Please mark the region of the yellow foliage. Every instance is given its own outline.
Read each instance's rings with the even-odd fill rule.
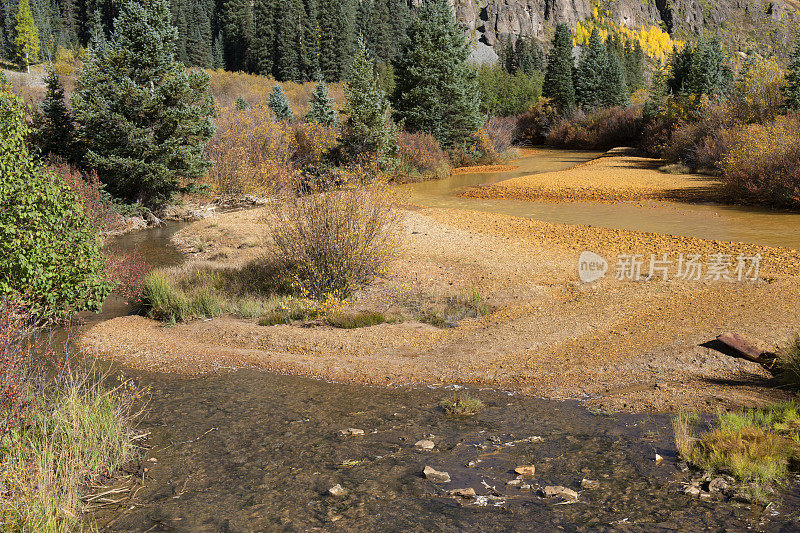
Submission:
[[[577,23],[573,36],[573,42],[575,46],[587,45],[592,31],[597,27],[602,43],[606,40],[611,33],[620,37],[623,42],[639,42],[646,56],[654,60],[660,61],[666,59],[676,46],[680,46],[681,42],[673,40],[669,34],[656,25],[645,25],[634,28],[630,28],[617,23],[600,13],[597,8],[593,8],[593,19]]]

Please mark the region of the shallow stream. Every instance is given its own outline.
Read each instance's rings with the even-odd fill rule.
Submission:
[[[469,391],[483,401],[485,408],[472,418],[448,418],[438,405],[457,391],[424,387],[392,389],[336,384],[245,369],[192,379],[125,369],[126,374],[151,391],[140,425],[141,430],[150,432],[143,461],[143,476],[133,498],[123,509],[108,509],[95,516],[102,531],[269,531],[273,530],[444,531],[460,530],[595,531],[797,531],[800,488],[797,478],[788,483],[780,504],[768,507],[717,499],[705,501],[685,495],[682,491],[692,475],[678,471],[669,416],[592,413],[577,402],[560,402],[520,397],[501,391]],[[663,232],[671,219],[668,209],[613,205],[526,204],[506,201],[491,202],[454,197],[453,192],[473,183],[486,183],[525,173],[563,168],[591,157],[589,153],[554,152],[538,161],[525,161],[518,171],[496,175],[469,175],[407,187],[414,202],[509,213],[558,222],[603,224],[598,218],[603,212],[610,223]],[[705,237],[781,241],[781,233],[797,237],[800,219],[784,222],[794,230],[754,230],[755,220],[779,220],[785,216],[732,211],[738,229],[720,230],[721,216],[705,220],[698,213],[721,209],[707,206],[682,206],[688,219],[697,215],[696,226],[680,221]],[[138,247],[153,265],[176,264],[182,259],[168,243],[178,224],[162,228],[118,238],[120,247]],[[542,498],[536,491],[546,485],[562,485],[580,492],[578,503],[563,504],[559,498]],[[529,491],[508,483],[518,465],[536,466]],[[101,315],[90,320],[103,320],[129,312],[119,299],[110,299]],[[450,473],[451,482],[438,484],[425,479],[421,472],[426,465]],[[445,491],[470,487],[481,497],[471,500],[449,497]],[[433,451],[419,450],[413,445],[423,438],[435,442]],[[340,483],[348,494],[336,498],[327,491]],[[362,429],[365,435],[341,436],[340,430]],[[581,488],[583,478],[598,482],[596,488]],[[666,213],[655,222],[650,211]]]

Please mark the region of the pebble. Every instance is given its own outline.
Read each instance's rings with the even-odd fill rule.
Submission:
[[[425,439],[426,440],[420,440],[415,443],[415,447],[424,450],[431,450],[435,447],[435,443],[433,441]]]
[[[525,491],[530,491],[532,488],[533,487],[529,484],[522,484],[519,488],[520,490]]]
[[[656,453],[655,456],[655,461],[656,463],[660,463],[663,459],[663,458],[660,454]]]
[[[585,489],[594,489],[599,488],[600,484],[599,481],[586,479],[587,478],[583,478],[581,482],[581,487]]]
[[[535,465],[526,465],[524,466],[517,466],[514,471],[518,474],[524,476],[531,476],[535,475]]]
[[[701,491],[699,487],[695,485],[689,485],[684,491],[685,494],[692,496],[699,496]]]
[[[438,471],[431,467],[426,465],[423,471],[423,473],[427,479],[433,482],[438,483],[445,483],[450,482],[450,476],[448,472]]]
[[[345,497],[348,493],[347,489],[346,489],[339,484],[336,484],[327,491],[331,496],[338,497]]]
[[[578,493],[571,489],[561,486],[545,486],[542,490],[542,494],[546,497],[557,496],[561,497],[567,500],[576,501],[578,500]]]
[[[346,429],[340,430],[340,435],[345,436],[355,436],[364,435],[365,433],[363,429],[353,428],[350,428]]]

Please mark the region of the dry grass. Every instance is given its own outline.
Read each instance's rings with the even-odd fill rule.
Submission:
[[[777,363],[779,372],[778,373],[779,377],[785,386],[795,390],[800,389],[800,336],[797,336],[779,355]]]
[[[338,312],[328,315],[325,320],[330,325],[336,328],[345,329],[353,329],[372,326],[384,323],[388,320],[383,313],[372,311],[361,311],[359,312]]]

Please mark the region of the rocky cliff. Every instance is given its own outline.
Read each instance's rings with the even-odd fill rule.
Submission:
[[[735,48],[746,48],[754,46],[780,52],[787,39],[796,34],[799,0],[613,0],[452,0],[458,18],[468,29],[477,43],[494,47],[500,42],[514,41],[521,36],[547,41],[555,24],[562,22],[574,27],[577,22],[591,18],[593,9],[599,7],[606,9],[617,22],[629,27],[647,24],[658,24],[669,30],[675,37],[684,38],[692,34],[709,33],[718,35]]]

